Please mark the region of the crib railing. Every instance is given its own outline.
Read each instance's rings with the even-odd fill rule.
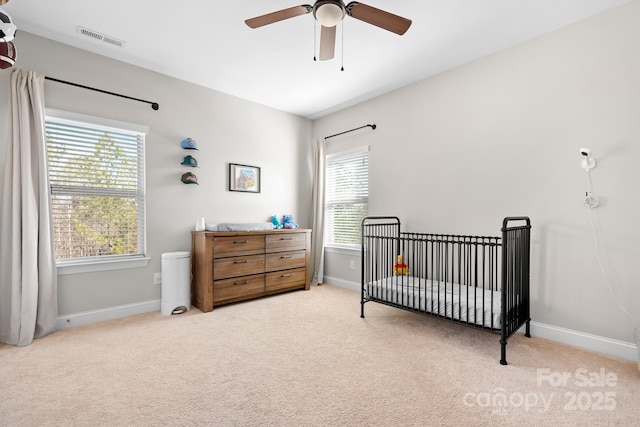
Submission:
[[[499,274],[500,264],[499,249],[501,245],[499,237],[409,233],[405,232],[400,234],[400,251],[408,265],[416,266],[410,272],[415,276],[445,283],[450,282],[465,286],[494,291],[499,290]]]

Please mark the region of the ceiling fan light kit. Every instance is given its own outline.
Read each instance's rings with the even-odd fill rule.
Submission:
[[[313,13],[314,19],[321,24],[320,43],[320,60],[333,59],[335,50],[336,25],[342,21],[346,15],[402,36],[409,28],[413,21],[353,0],[346,5],[340,0],[318,0],[312,5],[300,5],[248,19],[244,22],[251,28],[256,28],[305,14]]]
[[[341,1],[334,1],[326,0],[324,1],[317,1],[313,7],[313,14],[315,18],[322,26],[329,27],[333,27],[343,20],[346,12],[344,5]]]

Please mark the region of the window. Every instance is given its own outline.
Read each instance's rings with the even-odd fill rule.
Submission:
[[[85,266],[70,272],[90,271],[146,265],[145,219],[144,150],[146,127],[71,113],[48,110],[45,119],[49,178],[51,190],[54,246],[58,267],[73,266]],[[126,262],[145,260],[144,264]]]
[[[361,148],[356,150],[328,155],[326,165],[325,221],[325,244],[331,246],[354,248],[360,245],[361,237],[361,222],[368,212],[368,148]]]

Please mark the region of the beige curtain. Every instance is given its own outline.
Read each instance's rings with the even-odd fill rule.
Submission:
[[[316,285],[321,284],[323,280],[324,248],[324,216],[325,194],[325,161],[326,157],[325,148],[326,143],[324,138],[317,138],[313,140],[314,162],[314,176],[312,194],[312,240],[311,255],[312,277],[311,284]]]
[[[57,319],[57,276],[52,240],[50,198],[46,158],[46,143],[44,127],[44,77],[32,71],[14,69],[11,76],[11,114],[9,123],[10,131],[5,160],[5,172],[2,189],[2,205],[0,211],[0,342],[21,346],[32,344],[32,340],[54,332]]]

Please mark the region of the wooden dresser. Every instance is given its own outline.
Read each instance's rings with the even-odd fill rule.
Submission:
[[[282,229],[278,230],[243,232],[192,232],[192,271],[191,292],[192,304],[203,312],[209,312],[216,306],[297,289],[310,290],[310,244],[311,232],[307,229]]]

